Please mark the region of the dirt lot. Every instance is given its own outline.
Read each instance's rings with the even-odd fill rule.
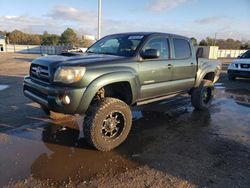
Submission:
[[[82,117],[63,117],[59,119],[52,120],[42,113],[38,105],[23,96],[22,91],[22,84],[23,76],[28,73],[30,61],[38,55],[6,54],[0,54],[0,169],[0,187],[110,187],[250,187],[250,80],[244,79],[239,79],[233,82],[229,82],[226,77],[226,69],[228,61],[224,60],[224,71],[216,86],[216,97],[210,110],[200,112],[193,109],[190,103],[190,98],[186,95],[144,106],[133,108],[133,127],[128,139],[118,148],[113,151],[104,153],[90,148],[85,142],[81,133],[82,125]]]

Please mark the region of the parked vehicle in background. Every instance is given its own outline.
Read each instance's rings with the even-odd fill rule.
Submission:
[[[135,105],[139,105],[165,99],[179,94],[188,93],[191,95],[192,106],[199,110],[207,109],[210,105],[213,98],[214,83],[218,80],[221,68],[220,62],[201,58],[201,50],[195,51],[190,39],[182,36],[172,34],[145,32],[139,33],[124,33],[107,36],[98,41],[89,48],[86,53],[81,55],[72,53],[66,56],[62,55],[42,57],[34,60],[31,65],[30,71],[30,75],[25,77],[23,91],[26,96],[40,104],[46,113],[53,111],[68,114],[86,114],[83,125],[84,137],[89,144],[101,151],[108,151],[120,145],[128,136],[132,123],[132,114],[129,106]]]
[[[238,77],[250,78],[250,50],[249,50],[240,56],[229,65],[228,70],[228,79],[230,80],[234,80]]]

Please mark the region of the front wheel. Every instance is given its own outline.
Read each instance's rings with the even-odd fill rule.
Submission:
[[[126,139],[130,131],[132,122],[132,116],[131,111],[128,105],[122,101],[118,99],[112,98],[105,98],[96,102],[90,106],[86,114],[83,125],[83,129],[85,140],[92,146],[101,151],[109,151],[118,146]]]
[[[214,85],[212,81],[208,80],[203,80],[200,85],[199,87],[193,89],[191,96],[191,100],[192,104],[195,108],[195,109],[200,110],[204,110],[209,108],[211,104],[212,100],[214,96]]]

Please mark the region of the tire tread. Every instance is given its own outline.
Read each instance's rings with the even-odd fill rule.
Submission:
[[[200,85],[199,87],[193,89],[191,96],[191,100],[192,104],[193,105],[195,109],[200,110],[204,110],[208,108],[210,104],[210,103],[206,105],[204,105],[201,99],[201,91],[204,86],[213,87],[214,87],[213,82],[210,80],[203,79],[203,80]]]
[[[89,145],[90,145],[101,151],[109,151],[113,148],[104,147],[99,144],[96,140],[95,132],[93,126],[94,125],[97,123],[97,117],[102,113],[104,109],[108,108],[108,107],[113,104],[117,104],[127,107],[125,108],[129,108],[127,104],[120,100],[119,99],[107,97],[99,101],[94,102],[89,108],[84,119],[84,121],[83,130],[85,139]],[[130,117],[132,120],[132,116],[130,111]],[[129,131],[131,126],[130,124]]]

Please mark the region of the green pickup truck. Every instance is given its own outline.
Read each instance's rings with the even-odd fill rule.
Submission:
[[[127,137],[130,131],[132,123],[132,118],[130,106],[139,105],[165,99],[183,93],[189,93],[191,96],[191,102],[195,109],[202,110],[208,108],[213,97],[214,83],[218,80],[221,68],[221,64],[217,61],[213,61],[202,58],[202,49],[195,50],[190,39],[182,36],[171,34],[151,32],[137,32],[135,33],[126,33],[110,35],[101,39],[94,44],[83,54],[71,53],[42,57],[35,59],[32,63],[30,69],[30,74],[24,78],[23,91],[25,96],[40,104],[42,109],[47,113],[51,111],[67,114],[79,114],[84,115],[83,130],[86,141],[92,146],[101,151],[108,151],[120,145]]]

